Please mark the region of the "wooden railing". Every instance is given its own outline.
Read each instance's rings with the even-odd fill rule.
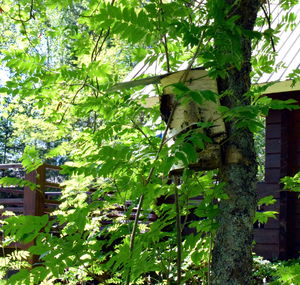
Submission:
[[[37,190],[31,191],[29,187],[7,186],[4,187],[0,185],[0,205],[5,206],[0,211],[0,218],[6,218],[1,214],[5,211],[11,211],[17,215],[34,215],[34,216],[52,213],[57,208],[60,203],[59,198],[61,195],[61,188],[60,183],[63,179],[58,172],[60,167],[45,164],[39,167],[36,171],[26,174],[21,164],[8,164],[0,165],[0,177],[6,176],[23,178],[38,185]],[[275,257],[279,255],[280,247],[279,236],[280,223],[281,219],[277,220],[272,219],[261,228],[254,228],[254,234],[256,242],[255,252],[269,258]],[[107,212],[101,213],[105,217],[102,222],[102,227],[114,223],[118,217],[118,223],[126,223],[130,220],[134,220],[137,208],[133,208],[129,218],[126,214],[126,207],[131,205],[130,201],[126,201],[128,205],[122,206],[117,206]],[[258,191],[261,197],[272,194],[278,201],[280,188],[277,184],[268,185],[265,183],[258,183]],[[157,220],[157,216],[151,211],[145,211],[140,219],[147,223]],[[169,204],[174,204],[174,198],[172,195],[167,198],[161,198],[157,200],[158,204],[164,203]],[[190,204],[195,205],[199,204],[203,198],[201,196],[191,199]],[[279,201],[275,205],[269,206],[262,210],[272,210],[279,211]],[[198,218],[192,215],[187,218],[191,221]],[[187,229],[184,234],[188,234],[192,231]],[[88,193],[91,194],[95,189],[90,189]],[[121,216],[124,220],[120,221]]]
[[[4,219],[8,217],[2,214],[8,211],[12,212],[16,215],[31,215],[38,216],[46,214],[49,214],[56,209],[60,203],[58,199],[61,194],[61,187],[59,184],[60,176],[58,172],[61,167],[44,164],[36,170],[29,173],[26,173],[21,164],[0,164],[0,177],[9,177],[25,179],[26,180],[37,185],[36,190],[32,190],[28,187],[16,186],[12,185],[6,186],[0,185],[0,204],[2,207],[0,210],[0,219]],[[10,248],[14,249],[16,248],[25,249],[32,245],[35,242],[31,242],[28,244],[12,243],[5,247],[8,249]],[[31,262],[34,263],[35,258],[30,258]]]
[[[57,178],[60,167],[45,164],[41,166],[36,170],[27,174],[21,164],[0,164],[0,177],[8,176],[9,177],[16,177],[24,179],[30,182],[34,183],[38,186],[36,190],[32,190],[28,187],[10,186],[0,186],[0,204],[5,208],[0,210],[2,212],[7,211],[11,211],[17,215],[23,214],[24,215],[33,215],[37,216],[49,213],[56,209],[59,202],[57,198],[61,195],[61,187]]]

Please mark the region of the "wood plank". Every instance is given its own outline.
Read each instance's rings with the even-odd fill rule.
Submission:
[[[259,198],[265,197],[266,196],[273,195],[275,199],[276,198],[279,198],[280,193],[281,189],[279,184],[277,183],[258,183],[257,186],[257,190]]]
[[[61,170],[61,167],[59,166],[52,165],[48,164],[44,164],[44,166],[46,169],[59,170],[57,171]]]
[[[24,208],[22,207],[5,207],[4,209],[0,209],[0,212],[9,211],[11,211],[15,213],[24,213]]]
[[[293,227],[292,228],[296,230],[300,230],[300,213],[292,213],[293,217],[292,215],[292,218],[289,219],[289,223],[292,225],[289,225]]]
[[[295,146],[295,150],[298,154],[300,151],[300,136],[299,138],[297,137],[294,141]],[[300,131],[300,126],[299,129]]]
[[[36,202],[36,215],[39,216],[44,214],[44,199],[45,199],[44,195],[46,178],[46,170],[45,165],[41,165],[37,170],[38,178],[39,190],[41,190],[37,192],[36,199],[35,204]]]
[[[11,204],[16,205],[23,204],[23,198],[7,198],[5,199],[0,199],[0,204],[4,205],[7,204]]]
[[[24,190],[20,190],[20,188],[14,187],[0,187],[0,192],[4,193],[2,192],[13,194],[20,195],[24,194]]]
[[[266,229],[277,229],[277,231],[280,227],[280,224],[278,219],[270,218],[267,223],[263,225],[263,228]]]
[[[282,111],[280,110],[270,110],[268,116],[266,118],[266,125],[277,123],[277,124],[281,123],[282,119]]]
[[[276,168],[265,168],[265,182],[268,183],[273,184],[275,183],[279,185],[280,180],[282,177],[281,169],[278,167]]]
[[[281,131],[281,124],[270,124],[266,126],[266,139],[272,139],[279,138],[279,140],[282,136]]]
[[[267,139],[266,142],[266,152],[267,156],[269,154],[281,153],[281,146],[282,148],[281,140],[277,138],[275,139]]]
[[[60,192],[45,192],[43,193],[47,196],[61,196],[62,193]]]
[[[23,168],[22,164],[17,164],[18,163],[14,164],[0,164],[0,169],[4,169],[19,168]]]
[[[295,228],[293,229],[289,232],[290,236],[289,235],[290,240],[290,244],[291,243],[297,244],[300,243],[300,229],[295,229]]]
[[[61,201],[46,199],[44,201],[45,204],[57,205],[61,204]]]
[[[45,188],[53,188],[62,189],[63,187],[59,185],[61,184],[57,183],[54,183],[46,181],[45,182],[44,184]]]
[[[264,229],[254,229],[254,240],[255,240],[257,244],[279,244],[279,230],[275,229],[268,229],[262,228]]]
[[[266,206],[263,206],[263,210],[266,211],[275,211],[279,212],[280,210],[280,199],[275,199],[277,200],[274,204]]]
[[[266,156],[266,160],[265,167],[268,168],[272,168],[281,167],[281,154],[269,154]]]
[[[106,92],[113,92],[119,90],[126,89],[138,86],[145,86],[151,84],[159,84],[163,78],[167,77],[178,72],[172,72],[161,75],[158,75],[156,76],[139,79],[134,80],[125,82],[120,82],[118,83],[106,90]],[[198,68],[193,68],[190,70],[203,70],[202,66]]]
[[[289,210],[290,213],[292,213],[292,215],[300,215],[300,201],[297,201],[297,203],[293,203],[293,206],[289,204],[289,205],[291,208]],[[297,217],[298,216],[293,217],[296,219]]]
[[[296,150],[295,148],[295,152],[293,156],[293,166],[296,168],[294,172],[297,173],[300,169],[300,148],[298,151],[298,149]],[[299,129],[300,131],[300,128]]]
[[[300,110],[294,110],[293,113],[293,117],[294,121],[296,121],[300,123]]]
[[[284,94],[289,94],[294,91],[300,89],[300,82],[297,81],[295,85],[291,84],[294,82],[291,80],[286,80],[284,81],[274,82],[274,84],[268,87],[266,91],[262,94],[269,94],[267,95],[273,98],[277,98],[276,94],[273,93],[276,93],[281,95]],[[260,86],[266,83],[261,83],[257,85]],[[284,99],[288,99],[291,97],[288,97]],[[281,99],[283,99],[282,96]],[[281,92],[286,92],[284,93]]]
[[[277,259],[279,256],[279,245],[277,244],[256,244],[254,247],[254,251],[257,255],[262,256],[266,259],[270,260],[275,259]]]
[[[24,187],[24,215],[36,215],[36,198],[38,191],[36,190],[32,191],[29,187]],[[37,173],[36,171],[32,171],[32,172],[25,175],[25,179],[33,183],[37,183]]]

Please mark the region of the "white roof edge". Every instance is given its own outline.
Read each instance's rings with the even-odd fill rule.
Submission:
[[[274,84],[267,88],[265,92],[262,93],[265,94],[269,94],[286,92],[295,91],[299,91],[300,89],[300,84],[299,80],[293,87],[292,84],[292,80],[285,80],[287,81],[283,81],[275,82]],[[262,86],[267,83],[260,83],[256,85]]]
[[[296,91],[300,91],[300,82],[296,82],[296,83],[292,88],[292,80],[287,80],[285,81],[280,81],[276,82],[272,85],[267,88],[265,92],[262,93],[263,95],[274,94],[278,93]],[[145,104],[142,105],[147,108],[151,108],[155,105],[159,103],[159,96],[157,95],[153,96],[151,96],[147,98],[146,97]],[[258,84],[252,84],[255,86],[262,86],[268,83],[260,83]]]

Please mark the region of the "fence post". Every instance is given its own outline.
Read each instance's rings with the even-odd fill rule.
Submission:
[[[37,188],[34,190],[32,190],[28,187],[24,187],[24,215],[40,216],[44,214],[44,200],[45,182],[46,178],[45,171],[45,166],[41,165],[37,170],[25,174],[25,179],[33,183],[37,184]],[[36,255],[32,255],[28,260],[31,265],[33,265],[37,262],[39,257]],[[27,244],[24,244],[20,246],[23,249],[27,249],[35,244],[35,241],[32,241]]]
[[[44,211],[44,198],[45,178],[46,180],[45,173],[45,169],[44,165],[43,165],[38,168],[38,169],[27,174],[25,174],[25,179],[33,183],[37,184],[37,186],[36,190],[32,190],[28,187],[24,187],[24,215],[29,215],[38,216],[43,215]]]

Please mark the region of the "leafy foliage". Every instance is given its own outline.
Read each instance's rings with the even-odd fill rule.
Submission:
[[[239,36],[245,32],[238,27],[239,16],[229,16],[231,8],[223,1],[209,1],[198,4],[181,0],[173,1],[156,0],[146,1],[129,0],[109,1],[41,1],[8,1],[0,6],[0,21],[6,35],[1,41],[1,62],[9,71],[9,79],[1,89],[5,111],[0,115],[9,120],[11,127],[9,131],[24,151],[20,159],[27,172],[35,171],[45,160],[63,164],[61,173],[67,176],[61,195],[59,208],[48,217],[13,216],[6,219],[3,227],[5,242],[35,243],[26,251],[19,251],[2,259],[1,268],[20,270],[2,284],[75,284],[94,281],[103,284],[171,284],[175,282],[185,284],[209,284],[211,257],[220,201],[228,198],[215,171],[195,172],[189,170],[188,165],[197,161],[199,153],[213,140],[201,132],[189,131],[179,137],[173,145],[168,144],[169,127],[160,120],[159,105],[148,107],[149,96],[144,89],[137,87],[111,91],[110,87],[122,80],[135,64],[144,60],[145,65],[159,64],[162,68],[162,73],[176,71],[183,62],[189,62],[190,67],[200,65],[207,69],[211,78],[226,77],[232,68],[241,68],[242,59]],[[242,104],[232,110],[221,106],[220,110],[225,120],[234,122],[238,130],[245,129],[257,132],[264,127],[258,117],[267,115],[269,109],[295,109],[294,101],[273,101],[260,95],[267,86],[253,88],[245,97],[250,96],[253,102],[252,106]],[[253,58],[254,72],[272,71],[273,54],[269,57],[269,43],[279,30],[267,30],[246,34],[254,40],[266,39],[261,57]],[[209,90],[193,91],[180,82],[173,86],[178,99],[185,104],[217,101],[221,96]],[[35,187],[22,179],[2,178],[0,184]],[[170,174],[174,165],[183,165],[183,173],[180,178]],[[27,267],[28,252],[39,257],[33,268]],[[257,220],[264,223],[275,212],[257,213]],[[211,128],[214,122],[202,122],[197,126],[202,130]],[[273,199],[268,196],[260,204],[271,204]],[[215,43],[222,43],[224,49],[215,49]],[[292,17],[286,19],[287,23],[294,21]],[[162,91],[157,86],[156,96]]]
[[[257,211],[256,213],[254,222],[258,222],[263,224],[267,223],[268,219],[271,218],[276,218],[276,214],[278,214],[278,212],[274,211]],[[266,205],[267,206],[276,203],[276,200],[272,197],[274,196],[267,196],[262,198],[258,201],[258,205],[259,209],[262,205]]]
[[[274,285],[279,284],[295,284],[299,283],[299,259],[295,259],[284,261],[272,261],[264,260],[260,257],[254,257],[254,268],[255,284],[270,284]]]
[[[282,183],[284,183],[284,189],[287,190],[291,191],[300,192],[300,173],[298,172],[292,177],[287,176],[281,179]]]
[[[7,186],[13,186],[11,185],[23,187],[28,187],[32,190],[35,190],[37,187],[38,186],[30,181],[24,179],[12,177],[2,177],[4,178],[0,178],[0,185]]]

